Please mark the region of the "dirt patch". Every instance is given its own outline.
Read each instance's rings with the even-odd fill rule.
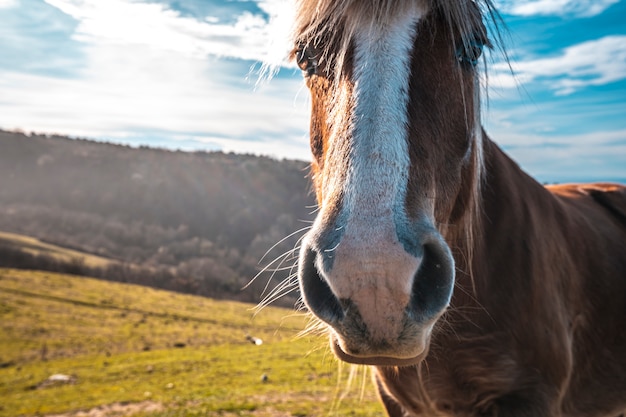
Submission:
[[[88,410],[75,411],[61,414],[53,414],[47,415],[44,417],[126,417],[141,412],[155,412],[164,410],[163,405],[159,403],[150,401],[144,401],[139,403],[114,403],[112,404],[99,406]]]

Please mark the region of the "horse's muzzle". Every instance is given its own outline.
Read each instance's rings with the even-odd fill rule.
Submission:
[[[417,257],[404,253],[386,257],[380,261],[365,262],[347,261],[341,258],[351,256],[338,251],[333,270],[323,271],[324,262],[314,242],[305,241],[300,255],[299,280],[303,298],[310,311],[332,328],[331,345],[338,359],[351,363],[386,366],[407,366],[421,361],[427,353],[433,326],[449,304],[454,284],[454,261],[449,248],[438,232],[434,231],[422,236]],[[392,250],[403,251],[402,244]],[[385,262],[386,259],[394,259],[393,263]]]

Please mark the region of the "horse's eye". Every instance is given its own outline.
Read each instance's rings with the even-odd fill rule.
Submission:
[[[469,42],[460,46],[456,52],[456,56],[459,63],[469,65],[475,67],[478,63],[478,61],[482,54],[485,45],[484,41],[478,39],[474,39]]]
[[[304,46],[306,47],[299,47],[296,51],[295,56],[297,64],[302,71],[306,73],[307,76],[311,76],[317,73],[318,62],[316,56],[311,48]]]

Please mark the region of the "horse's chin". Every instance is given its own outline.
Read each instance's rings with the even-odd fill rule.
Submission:
[[[335,335],[330,337],[330,342],[333,352],[338,359],[345,362],[353,364],[389,367],[404,367],[417,365],[422,362],[428,353],[428,349],[426,349],[421,353],[414,357],[403,358],[390,356],[372,355],[353,355],[345,352],[341,347]]]

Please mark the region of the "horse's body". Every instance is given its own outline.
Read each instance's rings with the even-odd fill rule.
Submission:
[[[456,0],[299,0],[294,53],[312,93],[311,140],[314,184],[321,211],[302,245],[298,275],[303,298],[310,310],[330,327],[333,351],[343,361],[374,366],[379,391],[390,416],[616,416],[626,410],[626,187],[608,184],[543,187],[525,174],[481,131],[476,66],[481,47],[489,44],[480,6],[493,13],[490,2]]]

